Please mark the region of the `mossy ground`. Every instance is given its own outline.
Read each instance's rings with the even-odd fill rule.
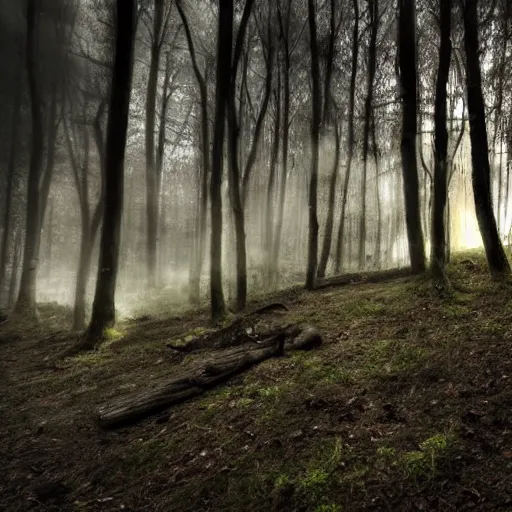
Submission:
[[[44,327],[13,331],[6,325],[0,332],[1,393],[0,398],[0,461],[4,475],[0,480],[0,509],[8,511],[42,510],[89,511],[266,511],[273,510],[327,512],[367,510],[512,510],[512,286],[490,280],[481,254],[457,255],[448,271],[455,289],[450,297],[441,297],[426,278],[404,278],[385,283],[345,286],[311,293],[295,290],[277,296],[291,309],[283,319],[313,324],[325,333],[322,349],[267,361],[227,384],[164,414],[117,431],[105,432],[95,425],[95,408],[105,401],[131,391],[144,389],[187,363],[165,346],[171,340],[187,340],[209,328],[207,312],[184,313],[180,318],[154,319],[147,317],[121,324],[100,350],[54,363],[52,358],[76,340],[66,333],[67,319],[61,308],[43,308]]]

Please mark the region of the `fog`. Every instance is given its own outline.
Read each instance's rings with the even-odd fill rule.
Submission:
[[[35,26],[29,26],[24,2],[1,2],[0,7],[2,76],[0,80],[0,169],[3,241],[6,248],[0,290],[0,307],[8,309],[15,305],[24,267],[28,220],[34,207],[29,191],[36,140],[42,151],[38,169],[38,238],[33,263],[38,263],[34,300],[75,307],[80,267],[85,273],[85,318],[90,315],[98,272],[103,211],[111,198],[105,195],[108,122],[117,113],[109,109],[116,32],[115,3],[107,1],[41,0],[35,3]],[[122,187],[123,202],[115,306],[119,318],[148,314],[166,314],[209,303],[210,291],[213,204],[210,195],[215,138],[218,11],[214,2],[142,2],[138,8]],[[234,115],[231,119],[228,101],[222,172],[222,283],[227,303],[235,309],[240,280],[240,250],[245,250],[248,297],[303,284],[310,259],[312,162],[315,148],[311,133],[315,89],[312,79],[311,38],[306,24],[309,3],[300,0],[277,3],[256,0],[246,26],[233,91]],[[352,2],[339,2],[333,11],[324,6],[316,12],[320,103],[324,107],[318,133],[319,149],[316,219],[319,227],[317,254],[325,253],[325,275],[390,269],[410,266],[401,148],[403,103],[396,68],[395,9],[383,8],[377,22],[362,4],[356,21]],[[449,252],[482,246],[473,197],[471,147],[464,74],[458,53],[454,55],[448,81],[448,201],[446,223]],[[487,102],[493,206],[502,242],[507,242],[512,217],[508,205],[510,185],[510,78],[500,66],[505,57],[492,42],[499,41],[498,18],[487,29],[483,53],[483,91]],[[418,76],[419,92],[417,152],[419,210],[426,257],[430,258],[433,203],[435,82],[439,36],[421,8],[428,0],[420,0],[418,12]],[[233,47],[244,22],[241,4],[236,10]],[[463,38],[462,21],[457,19],[451,37],[460,44]],[[357,60],[353,50],[354,20],[359,23]],[[30,83],[30,54],[35,60],[35,83]],[[39,132],[34,126],[34,111],[41,113]],[[376,30],[375,50],[368,34]],[[374,58],[373,82],[367,79]],[[90,264],[82,263],[89,249]]]

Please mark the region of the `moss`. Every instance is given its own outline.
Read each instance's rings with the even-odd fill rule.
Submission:
[[[407,477],[411,477],[416,479],[422,477],[429,479],[433,478],[436,474],[439,460],[451,449],[454,439],[453,433],[446,434],[444,433],[439,433],[428,438],[419,444],[420,450],[406,452],[400,456],[399,463]]]
[[[116,341],[120,339],[124,336],[124,333],[119,330],[112,328],[106,328],[103,332],[103,337],[106,342],[111,342]]]

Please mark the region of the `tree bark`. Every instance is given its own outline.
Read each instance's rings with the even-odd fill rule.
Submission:
[[[14,235],[13,249],[13,253],[10,279],[8,297],[8,306],[13,307],[15,303],[18,283],[19,265],[20,267],[22,248],[22,232],[21,227],[17,229]]]
[[[35,0],[27,2],[26,60],[32,119],[32,134],[31,151],[27,191],[27,208],[24,250],[22,274],[19,293],[15,308],[15,312],[35,318],[36,314],[36,281],[38,265],[38,252],[40,233],[40,207],[39,186],[43,157],[43,124],[41,108],[41,99],[38,81],[38,68],[36,59],[37,51],[37,22],[39,3]]]
[[[334,212],[338,174],[339,170],[341,147],[341,127],[336,123],[335,130],[335,152],[329,185],[328,210],[320,261],[318,269],[317,276],[320,279],[325,277],[326,270],[331,250],[332,240],[332,235],[334,224]]]
[[[308,256],[307,270],[305,288],[311,291],[314,287],[318,263],[318,241],[317,196],[319,161],[319,143],[321,119],[321,95],[319,79],[319,65],[315,0],[308,0],[308,17],[310,36],[311,68],[312,92],[311,151],[311,170],[309,186],[309,197],[308,201],[309,215]]]
[[[284,57],[283,83],[283,96],[282,161],[282,168],[281,177],[279,185],[279,194],[274,238],[273,245],[273,260],[276,270],[279,268],[279,257],[282,239],[282,233],[284,214],[284,208],[286,197],[286,188],[288,175],[289,155],[290,110],[290,104],[291,100],[290,87],[291,57],[289,43],[289,29],[291,9],[291,0],[288,0],[288,5],[286,15],[286,19],[283,19],[282,13],[280,7],[278,7],[278,17]]]
[[[208,94],[206,82],[206,72],[202,73],[198,66],[195,49],[188,21],[181,4],[181,0],[176,3],[178,11],[183,23],[194,74],[198,85],[200,98],[200,149],[202,158],[201,181],[200,193],[198,197],[199,239],[195,262],[190,282],[190,299],[193,304],[198,304],[200,295],[200,280],[204,257],[206,242],[206,228],[208,196],[208,179],[210,171],[210,141],[208,119]]]
[[[9,158],[7,172],[6,201],[4,206],[3,225],[3,229],[0,258],[0,302],[3,296],[8,259],[8,249],[10,240],[11,228],[12,204],[14,184],[14,178],[16,167],[16,161],[18,142],[18,135],[20,122],[21,106],[21,99],[23,88],[22,72],[23,68],[21,60],[17,69],[17,73],[15,82],[14,101],[12,107],[11,130],[11,138],[9,152]]]
[[[369,148],[373,103],[375,74],[376,68],[376,48],[379,14],[378,0],[368,0],[368,7],[370,19],[370,37],[368,55],[368,65],[367,92],[365,102],[363,145],[363,173],[361,187],[361,197],[362,205],[360,213],[359,230],[359,269],[364,271],[366,264],[366,214],[367,192],[367,181]]]
[[[349,92],[348,125],[348,147],[347,164],[342,194],[340,223],[338,230],[338,237],[336,251],[336,257],[335,272],[338,273],[342,270],[343,266],[345,225],[346,215],[346,211],[348,196],[355,142],[354,118],[355,108],[355,96],[358,64],[359,48],[359,9],[358,0],[353,0],[354,14],[354,23],[352,41],[352,56],[351,75]]]
[[[425,271],[425,250],[421,222],[418,171],[416,149],[417,123],[417,67],[416,44],[416,23],[415,0],[399,0],[399,46],[398,51],[400,75],[403,102],[401,154],[402,158],[403,178],[407,233],[411,266],[413,273],[417,274]]]
[[[439,53],[439,62],[436,86],[435,113],[435,158],[434,181],[434,200],[432,216],[431,245],[431,269],[434,279],[444,286],[449,285],[445,271],[446,249],[445,210],[447,199],[448,142],[447,119],[447,87],[448,83],[452,49],[451,32],[452,0],[440,0],[440,29],[441,39]]]
[[[146,102],[145,148],[146,152],[146,207],[147,229],[146,251],[148,284],[149,288],[154,288],[156,284],[157,235],[158,231],[158,187],[157,170],[155,164],[155,134],[156,100],[161,49],[164,7],[164,0],[154,0],[154,14],[151,53]],[[161,118],[160,123],[165,122]]]
[[[276,172],[279,153],[281,126],[281,77],[280,69],[278,69],[278,81],[275,94],[275,102],[276,110],[275,115],[271,156],[269,171],[269,179],[267,189],[265,210],[266,218],[264,231],[266,267],[266,279],[269,284],[274,283],[274,276],[276,272],[276,262],[272,259],[274,253],[272,245],[274,238],[274,216],[273,203],[276,179]]]
[[[328,211],[320,260],[317,273],[317,277],[322,278],[325,276],[326,269],[331,250],[332,240],[332,233],[334,222],[334,211],[337,180],[339,170],[340,150],[340,128],[338,122],[334,121],[335,148],[335,156],[329,184]],[[333,106],[331,88],[335,49],[336,39],[339,26],[336,23],[336,0],[330,0],[330,25],[328,51],[326,65],[324,89],[324,104],[322,118],[322,127],[325,131],[327,125],[331,123]]]
[[[229,94],[233,32],[233,0],[226,0],[220,3],[217,43],[216,103],[211,164],[211,183],[210,187],[211,205],[211,237],[210,254],[211,264],[210,287],[211,312],[214,323],[220,323],[225,319],[226,311],[222,282],[222,199],[221,190],[223,170],[223,158],[226,112],[226,106]]]
[[[510,274],[510,266],[500,240],[492,207],[490,174],[489,153],[485,112],[485,107],[482,92],[479,56],[478,27],[477,0],[466,0],[463,8],[464,26],[464,39],[467,67],[467,89],[472,161],[472,179],[476,213],[478,222],[484,245],[490,271],[494,278],[498,278],[505,274]]]
[[[121,222],[123,212],[124,162],[132,80],[134,45],[136,25],[136,0],[117,0],[117,30],[115,46],[115,58],[111,88],[105,156],[105,203],[104,207],[97,280],[91,320],[88,331],[88,339],[94,344],[103,337],[104,329],[115,323],[115,292],[118,269]]]

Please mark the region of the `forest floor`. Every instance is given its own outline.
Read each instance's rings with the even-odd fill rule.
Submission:
[[[268,360],[213,391],[129,427],[104,432],[96,423],[96,407],[120,395],[143,389],[188,363],[165,346],[171,340],[193,336],[209,325],[206,311],[166,319],[146,317],[122,323],[100,350],[50,364],[54,356],[77,339],[65,332],[70,312],[54,307],[41,307],[43,322],[40,328],[15,330],[7,324],[0,328],[0,511],[56,510],[61,511],[269,511],[274,510],[324,512],[369,510],[388,511],[512,510],[512,284],[491,282],[481,254],[458,255],[448,271],[456,290],[451,298],[440,297],[425,278],[400,278],[387,283],[351,285],[309,293],[296,289],[271,296],[290,307],[283,319],[317,326],[325,336],[320,349]]]

